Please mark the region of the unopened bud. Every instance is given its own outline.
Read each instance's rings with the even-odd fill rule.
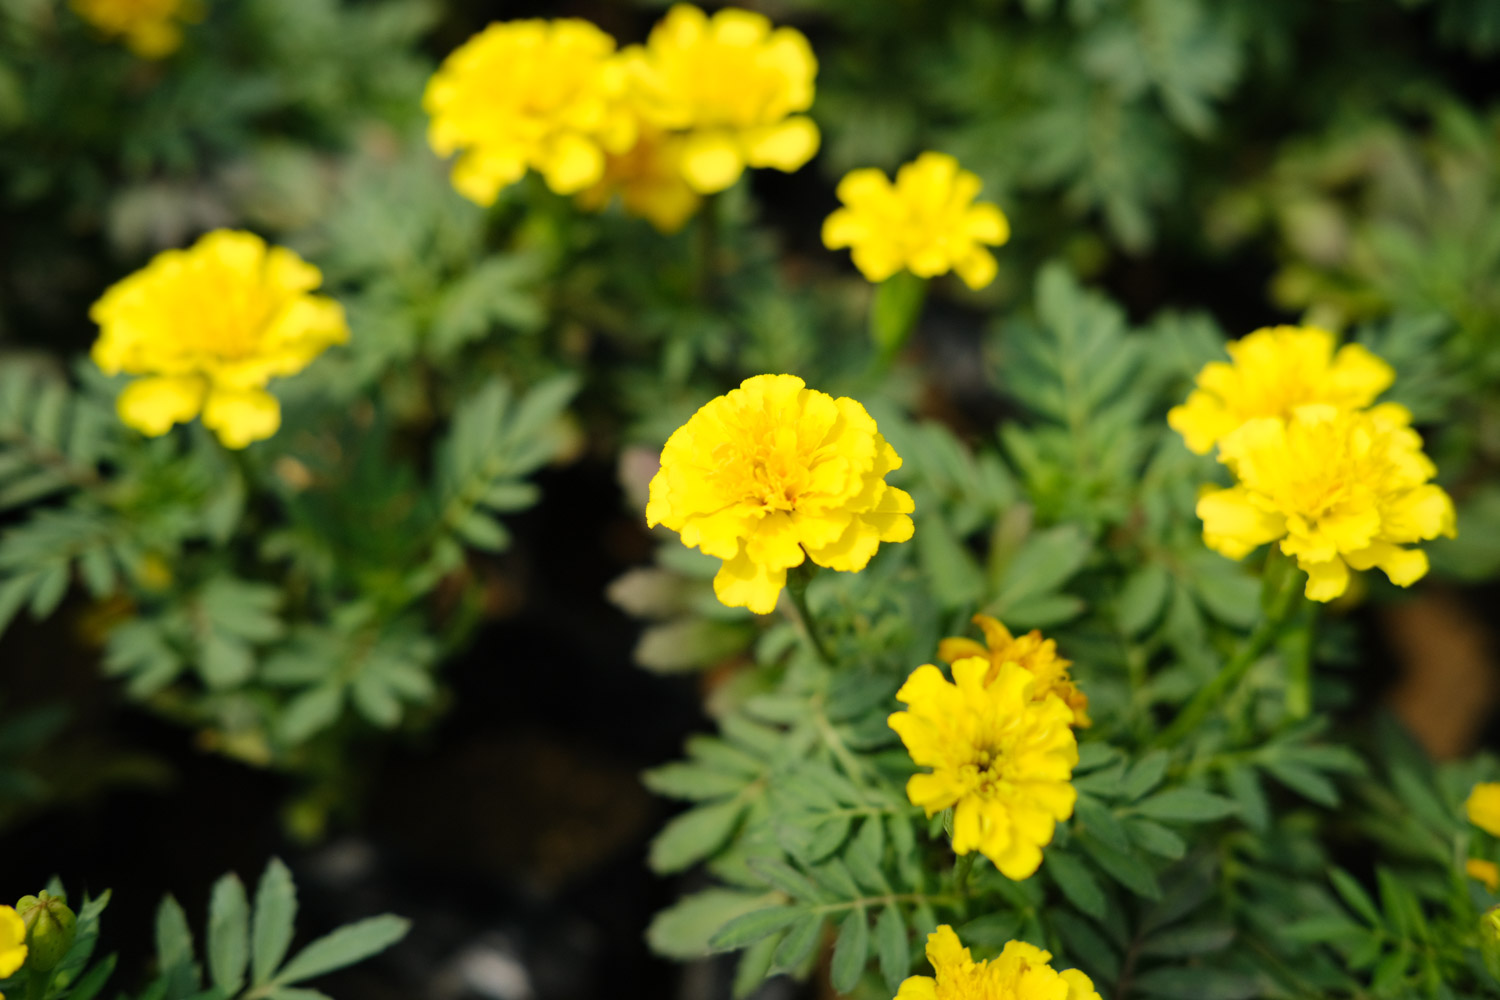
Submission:
[[[73,943],[76,927],[76,917],[66,904],[65,897],[52,895],[44,890],[39,896],[25,896],[17,902],[15,908],[25,924],[28,950],[27,966],[38,972],[49,972],[60,963]]]

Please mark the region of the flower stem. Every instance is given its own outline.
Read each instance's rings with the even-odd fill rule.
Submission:
[[[1161,731],[1151,745],[1158,747],[1174,745],[1197,728],[1279,636],[1303,588],[1301,575],[1277,547],[1272,547],[1264,573],[1262,600],[1264,610],[1260,621],[1232,658],[1208,684],[1201,688],[1167,728]]]
[[[819,636],[806,597],[806,589],[817,570],[811,566],[810,560],[804,559],[803,563],[793,568],[788,572],[786,589],[796,610],[800,627],[819,659],[829,666],[833,666],[833,662]]]

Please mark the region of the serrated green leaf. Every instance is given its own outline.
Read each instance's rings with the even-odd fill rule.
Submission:
[[[410,920],[387,914],[365,919],[338,929],[308,945],[274,975],[273,981],[280,985],[292,985],[354,964],[383,951],[403,938],[410,928]]]
[[[244,982],[246,968],[249,957],[249,929],[250,913],[245,889],[238,877],[229,873],[214,884],[210,899],[207,954],[212,983],[228,996],[237,994]]]
[[[835,991],[844,994],[852,992],[865,968],[869,957],[870,932],[868,916],[863,906],[857,906],[845,917],[835,943],[830,970],[830,979]]]

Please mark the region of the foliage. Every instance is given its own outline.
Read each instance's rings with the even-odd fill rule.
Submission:
[[[288,959],[298,906],[297,889],[285,864],[273,857],[258,883],[252,906],[243,883],[234,873],[226,874],[213,885],[200,960],[184,909],[170,894],[162,899],[155,921],[155,974],[139,992],[116,994],[141,1000],[199,1000],[263,997],[284,1000],[314,1000],[325,995],[302,984],[359,962],[383,951],[405,937],[410,921],[388,914],[360,920],[314,940]],[[94,962],[102,915],[112,896],[108,890],[96,897],[85,896],[77,913],[76,937],[56,968],[45,974],[29,966],[0,983],[0,989],[51,1000],[89,1000],[102,994],[119,964],[114,953]],[[54,880],[48,891],[61,896],[61,885]]]

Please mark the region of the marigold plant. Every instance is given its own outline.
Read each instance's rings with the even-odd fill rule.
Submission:
[[[1205,455],[1214,445],[1248,421],[1260,417],[1288,418],[1296,407],[1308,404],[1328,404],[1344,410],[1368,407],[1395,379],[1393,368],[1360,344],[1346,344],[1338,348],[1333,333],[1314,327],[1280,326],[1260,329],[1226,346],[1232,362],[1211,361],[1197,374],[1196,387],[1185,402],[1168,413],[1169,425],[1182,434],[1190,450]]]
[[[1049,964],[1052,958],[1050,953],[1023,941],[1009,941],[996,959],[975,961],[951,926],[943,923],[927,937],[926,955],[935,972],[933,976],[912,976],[901,982],[895,1000],[1100,1000],[1091,980],[1079,970],[1054,971]]]
[[[680,533],[683,543],[725,561],[714,580],[714,590],[722,603],[766,614],[773,610],[789,569],[808,561],[833,570],[863,570],[882,542],[903,542],[912,536],[912,498],[904,491],[886,484],[883,477],[902,466],[900,457],[878,432],[875,422],[857,401],[808,389],[802,379],[791,375],[759,375],[746,380],[734,391],[710,401],[669,438],[662,453],[660,470],[651,481],[647,525],[663,524]]]
[[[183,39],[182,23],[198,20],[202,13],[201,0],[70,0],[73,10],[106,36],[122,38],[131,51],[144,59],[161,59],[180,48]]]
[[[927,152],[898,170],[894,185],[881,170],[869,168],[852,171],[841,180],[836,192],[844,206],[827,217],[822,230],[823,243],[830,249],[851,248],[854,263],[869,281],[881,282],[904,269],[924,279],[955,271],[970,288],[980,289],[993,282],[998,265],[987,247],[1005,244],[1010,234],[1008,219],[995,203],[975,202],[982,181],[946,153]]]
[[[246,232],[219,230],[205,235],[191,249],[164,251],[141,270],[111,286],[89,312],[101,330],[91,355],[105,373],[137,375],[118,396],[117,408],[123,422],[149,436],[163,435],[174,425],[199,416],[227,448],[240,448],[273,435],[280,425],[280,403],[265,388],[272,377],[298,373],[329,346],[345,342],[350,335],[341,305],[329,298],[311,294],[323,281],[319,270],[288,249],[268,246],[260,237]]]
[[[1240,558],[1261,544],[1277,541],[1308,575],[1307,597],[1328,602],[1345,592],[1351,569],[1381,568],[1393,583],[1406,587],[1427,573],[1428,559],[1422,550],[1405,546],[1456,532],[1452,501],[1441,487],[1428,482],[1436,472],[1400,407],[1383,407],[1373,412],[1347,412],[1323,403],[1296,407],[1287,420],[1268,417],[1252,419],[1220,441],[1220,460],[1230,467],[1239,482],[1235,486],[1210,492],[1199,499],[1196,509],[1204,524],[1204,542],[1229,558]]]
[[[684,135],[681,168],[688,185],[704,195],[729,188],[748,166],[795,171],[815,155],[820,141],[817,126],[802,113],[812,105],[817,62],[804,35],[789,27],[774,28],[762,14],[735,8],[722,9],[711,17],[695,6],[679,3],[652,30],[645,45],[631,47],[622,54],[630,73],[632,93],[644,117],[659,129]]]
[[[624,153],[635,139],[634,119],[624,104],[625,75],[615,56],[615,40],[594,25],[580,19],[531,19],[492,24],[451,53],[429,81],[422,102],[431,119],[428,140],[437,155],[459,154],[452,171],[453,184],[466,197],[482,205],[492,204],[502,189],[521,179],[528,169],[536,169],[554,192],[572,195],[597,183],[604,175],[607,153]]]
[[[1073,726],[1087,728],[1092,724],[1088,714],[1088,698],[1073,681],[1068,670],[1072,662],[1057,655],[1055,640],[1044,638],[1037,629],[1016,638],[999,620],[985,614],[975,614],[971,621],[980,627],[985,639],[984,645],[968,637],[952,637],[942,640],[938,648],[938,655],[945,663],[952,664],[961,659],[975,656],[986,657],[992,665],[985,679],[986,684],[993,680],[1004,663],[1015,662],[1037,678],[1033,698],[1040,701],[1055,693],[1073,712]]]
[[[888,722],[901,738],[914,762],[933,771],[913,775],[906,788],[911,802],[932,815],[953,808],[952,850],[961,855],[978,849],[1009,879],[1028,879],[1042,863],[1042,848],[1052,840],[1055,822],[1071,817],[1077,794],[1069,780],[1079,755],[1070,725],[1074,712],[1054,693],[1036,700],[1037,678],[1018,664],[1006,661],[995,671],[987,657],[973,656],[953,663],[950,683],[934,665],[919,666],[895,696],[909,708],[891,715]]]

